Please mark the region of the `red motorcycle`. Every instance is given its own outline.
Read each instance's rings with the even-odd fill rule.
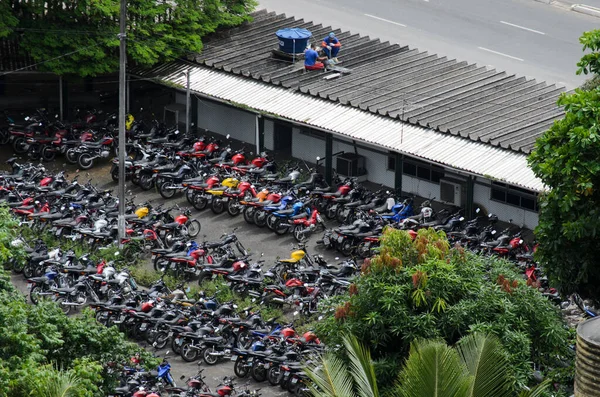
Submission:
[[[303,242],[307,240],[309,235],[315,231],[319,225],[324,230],[326,229],[326,225],[316,207],[313,207],[309,218],[290,219],[289,221],[293,226],[292,232],[295,239],[299,242]]]
[[[229,215],[234,216],[239,215],[242,210],[242,206],[241,201],[246,201],[256,197],[257,195],[254,185],[247,181],[243,181],[238,184],[237,189],[227,189],[221,197],[214,197],[211,204],[213,206],[221,204],[226,206]]]
[[[183,182],[182,186],[187,189],[186,192],[186,198],[189,203],[197,210],[201,211],[207,207],[208,201],[203,199],[204,190],[208,190],[219,185],[220,183],[220,178],[216,175],[210,175],[204,183],[197,183]]]

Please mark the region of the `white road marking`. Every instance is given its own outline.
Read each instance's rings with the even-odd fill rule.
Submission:
[[[403,27],[407,27],[406,25],[396,22],[382,18],[372,15],[368,14],[364,14],[365,16],[382,21],[396,25]]]
[[[500,23],[517,28],[528,31],[538,34],[543,35],[545,35],[545,33],[537,30],[532,29],[518,25],[514,24],[504,21],[500,21]]]
[[[520,61],[524,61],[523,59],[509,55],[499,52],[489,49],[482,47],[478,47],[478,49],[492,53],[506,57]]]

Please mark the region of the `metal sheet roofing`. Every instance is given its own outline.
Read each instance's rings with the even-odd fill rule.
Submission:
[[[145,77],[153,77],[160,81],[178,85],[182,88],[186,83],[186,79],[181,72],[190,69],[190,88],[198,93],[252,109],[256,111],[271,114],[316,128],[331,132],[337,135],[431,161],[454,168],[537,191],[544,190],[541,181],[534,176],[526,161],[526,155],[487,144],[444,133],[425,127],[410,124],[397,119],[383,116],[354,107],[304,94],[300,92],[219,71],[203,66],[197,66],[179,62],[173,62],[150,69],[132,68],[129,73]]]
[[[563,116],[563,111],[555,104],[563,88],[471,64],[424,52],[401,45],[388,43],[305,21],[263,11],[254,14],[254,21],[239,27],[220,32],[206,39],[204,51],[195,57],[196,62],[212,68],[247,77],[361,109],[380,115],[491,145],[526,153],[530,152],[536,137],[545,131],[553,121]],[[279,46],[275,33],[279,28],[304,28],[311,31],[317,43],[331,31],[335,31],[342,44],[339,58],[343,61],[341,66],[351,69],[351,74],[328,80],[322,78],[332,72],[303,72],[302,61],[294,62],[274,57],[271,51]],[[392,140],[398,137],[387,137]]]

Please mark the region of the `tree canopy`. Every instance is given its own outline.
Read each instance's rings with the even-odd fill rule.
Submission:
[[[59,74],[77,74],[83,76],[91,76],[116,71],[118,67],[119,0],[50,0],[43,2],[38,1],[4,0],[0,2],[0,37],[6,36],[18,38],[20,50],[31,55],[36,62],[43,62],[37,68]],[[139,65],[147,66],[185,56],[203,50],[202,37],[222,27],[236,26],[250,19],[249,14],[256,5],[256,0],[128,0],[127,19],[127,52],[129,61]]]
[[[408,356],[412,342],[417,339],[440,339],[453,346],[461,337],[476,332],[497,336],[503,346],[509,366],[513,390],[529,383],[532,373],[531,362],[536,363],[547,369],[556,368],[559,357],[566,359],[573,356],[568,350],[569,332],[557,308],[536,289],[528,286],[513,264],[496,258],[478,256],[458,248],[450,248],[445,235],[432,229],[419,231],[414,242],[406,232],[387,228],[382,238],[380,253],[363,265],[363,274],[349,289],[349,295],[331,300],[330,307],[334,315],[325,318],[316,325],[318,333],[331,345],[342,344],[341,334],[353,334],[364,344],[371,347],[371,353],[376,364],[378,379],[395,378],[402,360]]]
[[[588,89],[577,89],[572,93],[565,93],[560,96],[558,105],[564,107],[565,117],[557,121],[537,140],[533,151],[529,158],[529,163],[534,173],[549,189],[540,199],[539,223],[535,232],[539,242],[537,256],[552,284],[558,287],[563,295],[577,292],[596,301],[600,300],[600,267],[596,261],[600,251],[600,219],[598,207],[600,203],[600,87]],[[579,72],[597,74],[600,70],[599,58],[600,40],[600,30],[585,33],[580,40],[586,49],[593,49],[592,53],[584,55],[578,64]]]

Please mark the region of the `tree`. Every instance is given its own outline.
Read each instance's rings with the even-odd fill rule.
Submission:
[[[433,396],[456,397],[508,397],[518,395],[512,388],[509,363],[498,339],[490,335],[480,334],[472,334],[462,338],[455,347],[449,347],[444,341],[436,339],[432,340],[419,339],[412,342],[408,359],[399,375],[392,378],[397,380],[391,387],[389,395],[400,397],[428,397]],[[310,389],[315,397],[378,397],[379,393],[376,385],[375,370],[368,350],[352,335],[343,337],[345,352],[351,362],[349,366],[332,352],[326,353],[317,364],[310,365],[306,371],[313,384]],[[549,382],[547,381],[534,390],[521,392],[518,396],[540,396],[547,388]]]
[[[536,255],[551,283],[557,287],[563,295],[577,292],[598,302],[600,298],[600,267],[597,262],[597,258],[600,253],[600,219],[598,206],[600,202],[600,141],[599,121],[600,117],[600,88],[588,91],[578,89],[572,94],[561,94],[557,104],[564,107],[565,115],[563,119],[557,121],[537,140],[533,151],[528,159],[530,166],[537,177],[549,188],[540,198],[539,224],[535,231],[539,244]]]
[[[476,332],[494,335],[499,338],[511,368],[513,389],[519,389],[530,382],[533,362],[546,368],[557,368],[560,359],[571,360],[573,355],[568,349],[569,333],[557,308],[535,288],[527,285],[512,263],[495,258],[478,256],[458,248],[450,248],[444,233],[431,230],[420,230],[414,242],[406,232],[389,228],[384,231],[379,254],[363,264],[363,273],[349,289],[348,295],[332,299],[323,309],[333,311],[335,315],[326,317],[316,324],[317,333],[330,345],[342,344],[340,334],[354,334],[361,343],[370,346],[379,379],[389,379],[398,373],[400,363],[409,355],[411,343],[416,339],[441,339],[452,346],[463,336]]]
[[[14,28],[19,22],[17,18],[13,15],[12,10],[8,2],[2,1],[0,4],[0,38],[4,37],[8,35],[12,32],[12,28]]]
[[[74,73],[83,76],[91,76],[116,71],[118,67],[119,0],[58,0],[26,2],[18,0],[1,1],[5,5],[0,8],[0,26],[5,14],[10,22],[18,18],[18,25],[8,23],[7,27],[13,26],[12,32],[18,32],[21,50],[31,55],[36,62],[42,62],[38,68],[60,74]],[[254,0],[128,0],[127,52],[130,62],[137,65],[147,66],[196,53],[202,50],[202,37],[213,32],[218,28],[234,26],[250,19],[249,14],[257,4]],[[13,10],[7,15],[6,9]],[[0,37],[3,31],[0,27]]]
[[[83,381],[72,371],[64,371],[54,370],[50,369],[44,376],[34,380],[32,383],[32,394],[38,397],[76,397],[84,392]]]

